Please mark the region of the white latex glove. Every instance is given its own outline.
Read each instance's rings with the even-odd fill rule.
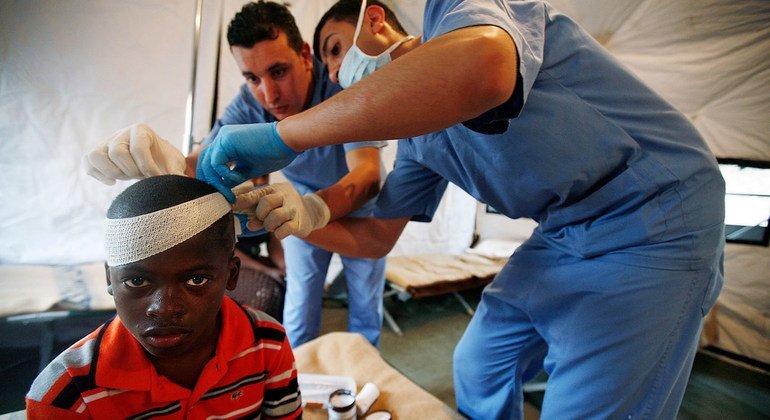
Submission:
[[[84,156],[84,163],[87,174],[108,185],[114,185],[116,180],[141,179],[158,175],[171,174],[184,175],[186,167],[185,158],[181,151],[159,136],[148,126],[144,124],[136,124],[129,127],[119,130],[106,142],[101,144]]]
[[[280,240],[292,234],[303,239],[313,231],[325,227],[330,217],[330,210],[324,201],[317,195],[312,193],[301,196],[290,183],[276,183],[238,195],[233,206],[233,210],[249,215],[250,220],[248,224],[249,230],[257,230],[263,227],[267,230],[274,232]]]

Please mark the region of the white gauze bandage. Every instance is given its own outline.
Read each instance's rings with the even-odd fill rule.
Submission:
[[[223,216],[231,211],[231,207],[223,195],[217,192],[165,209],[134,217],[118,219],[107,219],[105,238],[106,254],[108,266],[117,266],[139,261],[169,249],[189,239],[206,229]]]

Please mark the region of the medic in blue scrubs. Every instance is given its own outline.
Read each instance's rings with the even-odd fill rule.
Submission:
[[[522,384],[543,367],[549,376],[542,411],[542,418],[675,418],[687,384],[704,315],[714,303],[722,285],[724,183],[712,154],[690,121],[626,69],[570,19],[543,2],[427,0],[422,43],[404,42],[384,60],[377,57],[401,37],[389,35],[380,6],[369,5],[359,19],[362,28],[350,50],[354,30],[349,22],[330,19],[320,31],[322,40],[343,37],[341,69],[329,65],[333,77],[349,88],[319,106],[272,125],[254,125],[240,138],[219,136],[199,164],[199,175],[223,189],[240,176],[250,176],[289,162],[297,152],[312,146],[399,137],[397,160],[377,200],[374,218],[341,220],[309,235],[306,239],[329,249],[373,257],[387,254],[408,220],[430,221],[449,181],[511,218],[528,217],[540,223],[530,239],[519,248],[484,293],[476,313],[456,349],[453,363],[458,410],[473,419],[522,418]],[[271,230],[281,227],[280,217],[267,216],[264,226]],[[239,166],[232,170],[224,164],[236,159]]]
[[[275,122],[295,113],[289,103],[293,93],[301,97],[305,108],[312,107],[340,91],[339,86],[330,82],[324,66],[309,54],[309,46],[304,43],[300,54],[303,61],[312,60],[312,78],[303,83],[295,80],[294,85],[281,84],[294,69],[286,68],[274,49],[290,51],[291,41],[283,41],[283,35],[274,41],[258,41],[251,49],[242,46],[256,30],[255,21],[269,22],[276,18],[268,14],[269,5],[247,5],[232,21],[228,30],[228,38],[237,63],[248,82],[240,88],[240,93],[228,106],[221,119],[217,121],[205,145],[215,138],[225,125]],[[283,323],[292,346],[298,346],[320,335],[320,329],[324,284],[333,253],[291,235],[283,240],[287,273]],[[348,164],[350,155],[366,148],[378,149],[385,146],[385,142],[376,141],[325,146],[307,150],[281,171],[301,196],[324,190],[335,195],[334,189],[342,191],[348,201],[362,201],[362,205],[347,217],[371,216],[374,200],[363,201],[357,196],[371,193],[371,187],[364,189],[359,181],[339,182],[344,178],[351,180]],[[348,330],[360,333],[374,345],[378,347],[383,315],[382,300],[385,277],[385,258],[354,258],[340,255],[348,288],[349,304]],[[299,32],[292,20],[291,24],[277,25],[281,32],[299,37]],[[379,152],[375,152],[373,167],[376,176],[380,174]],[[255,76],[260,68],[270,69],[261,77]],[[367,170],[363,166],[352,171]],[[279,46],[267,46],[277,42]]]

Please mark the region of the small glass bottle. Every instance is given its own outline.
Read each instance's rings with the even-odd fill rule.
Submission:
[[[329,399],[328,418],[331,420],[355,420],[357,417],[356,413],[355,396],[350,390],[344,389],[338,389],[331,393]]]

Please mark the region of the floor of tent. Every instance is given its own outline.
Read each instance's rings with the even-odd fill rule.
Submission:
[[[470,319],[460,302],[451,295],[401,301],[394,297],[386,300],[385,306],[402,330],[404,336],[398,336],[384,323],[380,349],[384,359],[407,377],[451,407],[456,408],[452,378],[452,353]],[[770,374],[742,368],[705,353],[698,353],[678,419],[725,418],[758,419],[770,418]],[[345,330],[347,323],[347,313],[344,300],[328,298],[324,302],[322,321],[322,333]],[[539,409],[544,392],[531,392],[525,396],[525,420],[539,419]],[[460,293],[474,308],[479,303],[481,288],[480,288]],[[545,379],[545,373],[534,379]]]

